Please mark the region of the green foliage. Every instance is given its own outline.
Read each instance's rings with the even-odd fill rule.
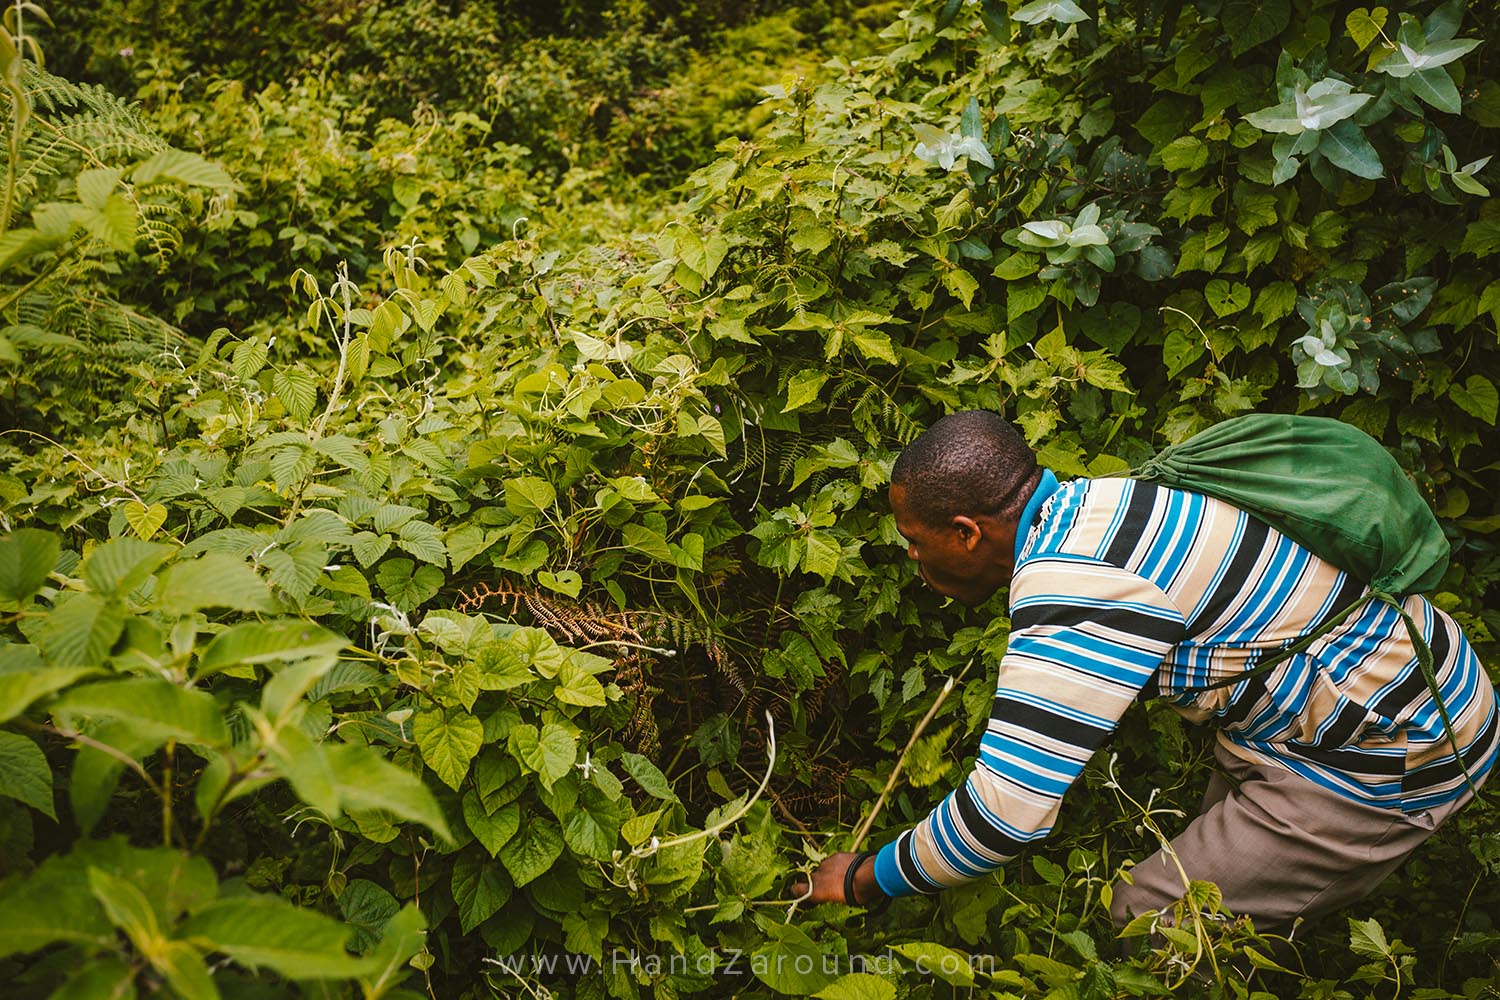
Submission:
[[[1059,475],[1112,475],[1217,419],[1258,408],[1337,415],[1384,439],[1433,499],[1459,555],[1437,596],[1493,661],[1499,490],[1481,442],[1496,422],[1498,288],[1485,269],[1500,240],[1487,190],[1500,91],[1479,60],[1497,25],[1488,5],[1424,4],[1412,15],[1311,4],[1122,5],[942,1],[904,11],[868,57],[769,78],[759,57],[691,56],[639,8],[615,23],[635,47],[611,53],[590,5],[559,5],[569,45],[515,39],[534,58],[489,105],[380,119],[359,91],[389,78],[297,77],[259,90],[217,79],[184,94],[171,45],[139,77],[153,131],[220,164],[236,181],[199,226],[183,225],[174,268],[159,277],[109,242],[108,287],[191,337],[124,380],[112,408],[58,446],[1,437],[0,781],[0,930],[12,992],[490,996],[750,993],[762,995],[1385,996],[1399,985],[1475,995],[1494,985],[1493,879],[1462,874],[1495,865],[1492,806],[1465,811],[1412,866],[1408,883],[1312,933],[1295,962],[1193,882],[1169,924],[1126,928],[1136,954],[1120,959],[1107,905],[1121,871],[1178,829],[1200,790],[1205,754],[1172,713],[1138,711],[1084,773],[1049,841],[983,885],[897,905],[882,923],[780,903],[783,871],[846,844],[948,676],[960,675],[876,825],[878,838],[919,819],[963,775],[1009,629],[998,600],[973,620],[916,586],[881,494],[899,448],[942,412],[980,405],[1013,417]],[[166,170],[150,147],[104,164],[118,176],[60,169],[45,197],[86,211]],[[608,171],[690,166],[680,206],[619,211],[582,190],[605,179],[625,198],[643,190]],[[481,25],[436,52],[414,46],[389,71],[458,87]],[[695,94],[694,136],[659,156],[631,143],[676,129],[672,95]],[[386,52],[410,8],[394,4],[358,29]],[[806,37],[783,17],[724,35],[735,44]],[[567,977],[511,961],[563,952],[597,963]],[[462,5],[432,33],[515,12]],[[675,71],[662,99],[620,96]],[[29,419],[60,403],[36,393],[16,403]],[[196,159],[173,190],[206,180]]]

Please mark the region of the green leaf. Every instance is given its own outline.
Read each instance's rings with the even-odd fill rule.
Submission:
[[[1230,40],[1233,55],[1238,56],[1261,44],[1277,37],[1288,27],[1291,15],[1291,0],[1225,0],[1220,14],[1224,33]]]
[[[73,858],[53,856],[30,875],[10,882],[0,897],[0,958],[34,951],[57,942],[66,942],[101,951],[110,946],[116,936]]]
[[[500,851],[500,860],[512,877],[517,888],[528,884],[541,875],[547,872],[561,855],[565,847],[563,838],[556,824],[546,819],[533,817],[527,824],[523,832],[510,840]]]
[[[368,965],[344,950],[351,928],[320,913],[299,907],[276,895],[241,895],[214,901],[188,918],[179,928],[176,935],[208,951],[220,952],[250,969],[268,968],[289,979],[349,978],[369,969]]]
[[[283,619],[265,622],[247,622],[232,626],[215,637],[202,652],[197,665],[196,676],[202,677],[239,665],[287,662],[308,658],[336,655],[349,643],[343,637],[311,622],[299,619]]]
[[[1223,279],[1214,279],[1209,281],[1205,287],[1205,297],[1216,316],[1221,318],[1243,310],[1250,304],[1251,292],[1247,285],[1237,282],[1232,283]]]
[[[210,552],[198,559],[171,564],[162,574],[152,602],[156,607],[173,614],[188,614],[204,608],[219,607],[242,611],[272,611],[276,607],[268,586],[244,560],[224,553]]]
[[[116,752],[110,753],[89,744],[79,745],[68,780],[68,794],[76,822],[83,833],[89,834],[108,810],[120,776],[126,765],[119,755],[139,761],[158,745],[154,739],[139,732],[129,721],[107,720],[93,723],[87,731],[91,741],[103,744]]]
[[[479,794],[473,788],[465,794],[462,804],[465,821],[470,831],[492,858],[516,835],[520,825],[520,807],[515,803],[510,803],[497,809],[493,814],[486,813]]]
[[[107,603],[94,594],[76,594],[59,603],[49,615],[35,638],[51,666],[58,667],[95,667],[103,665],[124,626],[126,612],[116,603]]]
[[[1356,8],[1347,15],[1345,24],[1348,35],[1355,43],[1358,51],[1363,51],[1380,35],[1388,20],[1389,11],[1384,7],[1376,7],[1372,9]]]
[[[379,940],[383,928],[401,909],[400,903],[383,887],[367,879],[355,878],[348,882],[344,890],[338,897],[339,909],[346,923],[353,927],[355,932],[350,944],[352,950],[363,953]]]
[[[1376,179],[1383,176],[1383,168],[1376,150],[1367,140],[1362,130],[1354,121],[1346,119],[1337,123],[1321,134],[1318,149],[1333,164],[1357,176],[1367,179]]]
[[[565,728],[555,723],[546,723],[539,732],[535,726],[521,725],[511,729],[510,738],[512,752],[529,769],[540,776],[544,787],[550,790],[555,783],[572,769],[576,758],[576,745],[574,736]]]
[[[1476,374],[1469,376],[1462,385],[1454,384],[1449,388],[1449,398],[1467,413],[1491,425],[1495,424],[1500,411],[1500,392],[1489,378]]]
[[[656,798],[670,802],[679,800],[665,775],[658,769],[656,765],[643,755],[626,751],[621,758],[621,762],[627,774],[646,792]]]
[[[451,879],[451,889],[454,901],[458,907],[463,933],[467,934],[497,912],[510,898],[513,887],[504,867],[492,863],[480,853],[473,850],[462,852],[454,863]]]
[[[378,944],[365,955],[371,970],[362,980],[366,995],[373,998],[382,995],[384,990],[399,981],[407,972],[407,962],[421,951],[425,942],[425,918],[419,908],[413,903],[405,906],[385,924]]]
[[[634,521],[626,524],[621,528],[622,539],[627,547],[640,551],[658,561],[672,563],[672,554],[665,537],[660,533]]]
[[[158,503],[147,506],[137,501],[127,501],[123,508],[126,521],[139,538],[148,541],[165,522],[168,514],[166,507]]]
[[[1191,136],[1181,136],[1158,151],[1163,165],[1167,170],[1175,172],[1198,169],[1207,163],[1209,152],[1209,146],[1198,138]]]
[[[209,746],[227,746],[229,742],[221,711],[212,695],[205,692],[185,689],[161,678],[131,678],[98,682],[73,688],[57,700],[52,707],[54,716],[67,719],[78,717],[126,720],[143,738],[148,737],[160,744],[169,740]]]
[[[425,761],[445,784],[456,790],[468,772],[470,763],[483,744],[483,724],[469,712],[457,707],[440,710],[429,710],[418,713],[413,720],[413,737]]]
[[[135,183],[143,185],[163,181],[173,181],[190,186],[207,187],[227,191],[234,186],[233,180],[222,167],[206,160],[200,155],[176,149],[168,149],[157,153],[134,168],[132,178]]]
[[[618,839],[621,821],[618,807],[595,789],[586,786],[578,802],[568,816],[564,828],[565,841],[575,854],[604,861],[609,859]]]
[[[589,674],[571,660],[559,669],[557,676],[557,686],[552,693],[561,703],[585,707],[600,707],[607,703],[606,692],[599,680]]]
[[[441,810],[425,785],[409,772],[392,764],[370,748],[349,744],[334,744],[323,747],[340,803],[346,811],[384,810],[398,817],[425,825],[445,841],[453,840]]]
[[[1406,85],[1415,96],[1437,110],[1450,114],[1458,114],[1461,110],[1461,99],[1456,85],[1446,69],[1438,66],[1417,71],[1406,79]]]
[[[111,540],[96,548],[83,563],[83,575],[91,590],[107,596],[124,597],[141,585],[176,550],[170,545],[151,543],[135,538],[126,537]]]
[[[894,951],[919,963],[928,973],[954,986],[973,987],[975,983],[968,955],[939,944],[927,942],[912,942],[893,946]]]
[[[0,606],[14,608],[31,599],[44,584],[56,564],[60,550],[60,539],[54,533],[30,528],[21,528],[0,539]]]
[[[1349,917],[1350,940],[1349,946],[1352,951],[1361,956],[1372,959],[1387,959],[1391,952],[1391,947],[1379,922],[1373,918],[1361,921]]]
[[[272,389],[287,411],[298,423],[306,424],[310,418],[316,402],[318,379],[312,372],[300,367],[276,371],[272,377]]]
[[[1088,14],[1072,0],[1034,0],[1011,13],[1011,18],[1022,23],[1035,25],[1048,21],[1053,21],[1063,25],[1081,22],[1090,19]]]
[[[141,889],[127,880],[91,865],[87,871],[88,884],[91,892],[101,905],[110,922],[125,933],[138,950],[148,955],[158,951],[163,939],[155,911]]]
[[[845,974],[813,995],[821,1000],[895,1000],[896,994],[895,986],[888,980],[877,975],[861,972]]]
[[[944,0],[943,5],[937,16],[935,23],[935,30],[940,32],[950,26],[955,20],[964,3],[964,0]]]
[[[0,730],[0,795],[14,799],[34,808],[56,821],[51,770],[45,756],[34,741],[24,735]]]
[[[79,679],[95,673],[91,668],[71,667],[48,667],[40,669],[8,671],[0,672],[0,723],[6,722],[25,711],[33,702],[53,692],[69,686]]]
[[[750,968],[757,978],[779,993],[801,996],[813,994],[831,985],[836,977],[824,969],[823,950],[808,934],[795,924],[774,924],[766,927],[769,939],[753,952]]]
[[[532,476],[525,476],[517,478],[505,480],[503,485],[507,510],[519,517],[534,513],[550,511],[556,505],[556,491],[548,481]]]
[[[413,520],[406,523],[399,530],[397,545],[401,548],[425,562],[443,569],[447,564],[447,551],[442,532],[434,526],[424,521]]]

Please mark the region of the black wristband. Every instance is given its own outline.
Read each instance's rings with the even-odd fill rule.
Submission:
[[[860,905],[855,894],[854,883],[858,868],[867,860],[876,858],[878,851],[868,850],[859,853],[846,869],[844,884],[844,901],[847,905],[856,906]],[[866,908],[868,913],[872,915],[877,915],[883,912],[890,904],[892,898],[882,892],[882,899],[872,906]]]

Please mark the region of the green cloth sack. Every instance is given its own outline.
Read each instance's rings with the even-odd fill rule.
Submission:
[[[1429,506],[1395,460],[1378,441],[1357,428],[1332,418],[1275,414],[1247,414],[1220,423],[1164,450],[1132,477],[1218,498],[1263,520],[1316,555],[1381,592],[1399,596],[1430,591],[1439,584],[1449,565],[1450,546]]]
[[[1399,613],[1416,653],[1417,662],[1471,790],[1479,794],[1461,754],[1448,711],[1437,684],[1432,651],[1399,598],[1435,588],[1446,573],[1451,549],[1433,513],[1405,473],[1379,442],[1353,426],[1331,418],[1270,414],[1250,414],[1226,420],[1166,449],[1133,474],[1133,478],[1214,497],[1258,517],[1317,556],[1369,585],[1369,591],[1297,642],[1267,658],[1248,671],[1195,690],[1203,691],[1233,685],[1263,673],[1306,649],[1371,600],[1386,603]]]

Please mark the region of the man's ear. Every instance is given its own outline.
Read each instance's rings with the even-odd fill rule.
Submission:
[[[972,552],[978,547],[983,538],[983,530],[980,525],[975,519],[960,515],[954,517],[952,523],[953,528],[957,531],[960,544],[967,550]]]

